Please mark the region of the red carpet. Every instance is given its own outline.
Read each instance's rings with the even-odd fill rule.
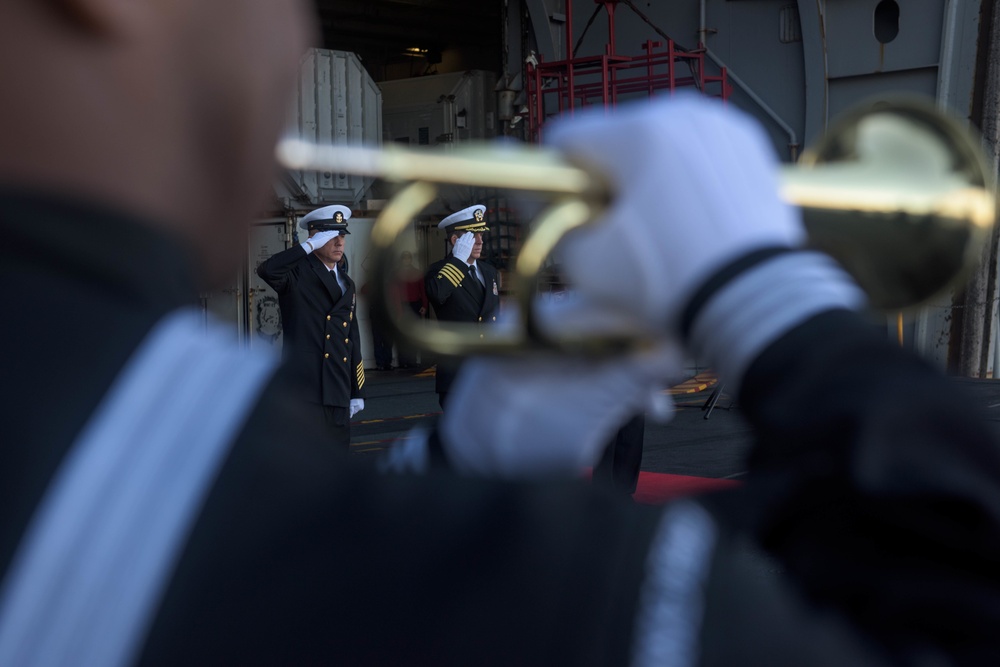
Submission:
[[[738,486],[741,482],[734,480],[723,479],[640,471],[636,492],[632,496],[637,503],[653,505],[662,504],[675,498],[731,488]],[[583,476],[589,480],[592,471],[588,468],[583,471]]]
[[[642,471],[639,476],[636,493],[632,496],[636,502],[644,504],[661,504],[678,497],[731,488],[739,485],[740,481],[648,472]]]

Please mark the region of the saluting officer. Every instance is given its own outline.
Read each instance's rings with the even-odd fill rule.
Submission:
[[[484,221],[485,205],[474,205],[445,217],[437,226],[445,232],[452,249],[450,256],[430,266],[425,278],[427,297],[438,320],[474,323],[491,323],[496,321],[500,303],[498,275],[494,267],[480,259],[483,243],[483,234],[489,230]],[[435,388],[443,409],[451,383],[458,369],[454,362],[438,362]]]
[[[348,449],[350,442],[350,419],[364,408],[363,390],[365,378],[356,313],[356,289],[354,281],[347,275],[343,259],[350,209],[338,204],[315,209],[301,219],[299,226],[310,235],[302,244],[275,254],[257,268],[258,275],[278,293],[284,337],[283,347],[286,371],[302,394],[303,402],[315,406],[315,417],[333,437],[336,444]]]

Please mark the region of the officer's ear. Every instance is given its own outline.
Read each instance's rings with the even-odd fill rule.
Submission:
[[[100,37],[111,38],[125,38],[142,34],[148,26],[142,23],[151,20],[157,21],[157,2],[130,0],[43,0],[59,13],[64,20],[78,30]]]

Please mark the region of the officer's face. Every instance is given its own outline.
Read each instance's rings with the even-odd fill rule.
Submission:
[[[475,242],[469,259],[478,259],[481,255],[483,244],[483,233],[475,233]]]
[[[481,255],[483,246],[483,232],[478,232],[474,234],[475,241],[469,258],[470,261],[479,259]],[[454,245],[460,237],[456,234],[451,237],[452,244]]]
[[[346,239],[344,235],[340,235],[331,240],[330,245],[330,251],[331,257],[335,262],[339,262],[343,257]]]
[[[317,256],[328,265],[335,264],[341,260],[344,254],[346,237],[342,234],[335,237],[322,246],[322,247],[315,251]],[[309,234],[311,236],[316,232],[314,231]]]

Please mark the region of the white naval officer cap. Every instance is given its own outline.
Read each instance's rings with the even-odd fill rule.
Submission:
[[[322,231],[340,231],[341,235],[350,233],[347,228],[347,221],[351,216],[350,208],[340,205],[330,205],[313,210],[299,220],[299,227],[304,230],[316,229]]]
[[[484,221],[484,217],[486,209],[484,205],[477,204],[466,208],[452,214],[441,220],[437,227],[443,230],[449,235],[456,232],[461,233],[468,231],[476,233],[480,232],[484,232],[489,230]]]

